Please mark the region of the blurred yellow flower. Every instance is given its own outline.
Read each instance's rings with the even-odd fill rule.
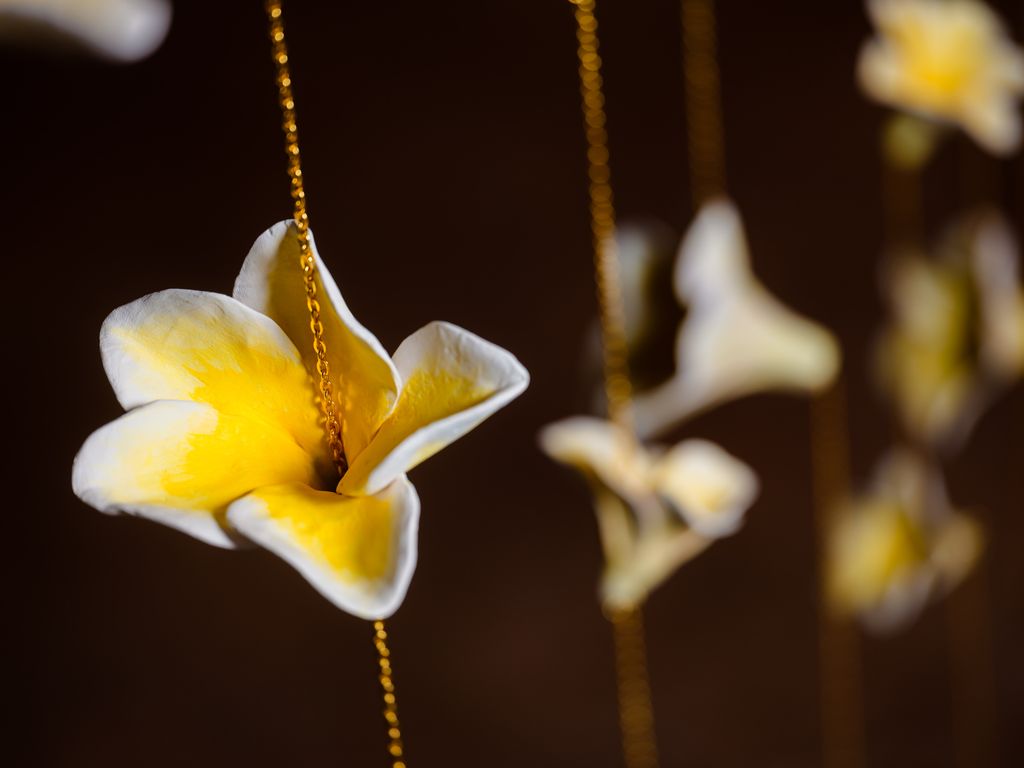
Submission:
[[[675,267],[674,286],[678,299],[688,310],[676,338],[676,373],[667,381],[636,396],[636,428],[641,437],[661,433],[693,415],[723,402],[768,390],[780,390],[813,393],[826,388],[838,372],[840,356],[838,346],[829,331],[785,307],[760,284],[751,272],[748,248],[739,213],[729,201],[719,200],[703,206],[683,241]]]
[[[713,443],[694,439],[684,441],[671,448],[643,446],[631,435],[607,421],[589,417],[573,417],[547,426],[540,435],[541,446],[549,456],[584,473],[592,487],[606,564],[601,584],[602,603],[611,611],[639,606],[652,590],[711,543],[738,530],[760,487],[754,471]]]
[[[90,435],[74,461],[73,490],[86,503],[109,515],[121,512],[155,520],[226,549],[253,541],[286,560],[338,607],[362,618],[385,618],[400,606],[415,567],[419,500],[405,473],[474,427],[525,390],[529,375],[510,353],[462,329],[445,323],[431,323],[404,340],[392,358],[351,313],[309,238],[318,269],[317,289],[348,469],[340,478],[328,450],[314,379],[316,368],[294,224],[282,222],[259,237],[246,259],[231,296],[173,289],[147,296],[114,311],[103,324],[100,340],[104,367],[120,403],[129,412]]]
[[[890,325],[879,341],[878,364],[880,382],[895,404],[905,429],[914,441],[942,449],[957,445],[968,432],[998,389],[1024,374],[1024,296],[1019,277],[1019,252],[1007,224],[996,214],[989,213],[957,223],[945,239],[935,260],[914,253],[895,258],[886,275],[886,289],[893,316]]]
[[[929,600],[944,595],[963,579],[979,557],[983,543],[982,530],[974,520],[951,509],[940,475],[919,457],[904,450],[895,450],[885,457],[877,469],[871,490],[842,510],[831,533],[827,578],[830,602],[839,615],[856,615],[873,631],[892,631],[912,622]]]
[[[1024,52],[1009,39],[997,15],[983,3],[972,0],[869,0],[867,6],[878,35],[866,43],[860,55],[858,72],[861,85],[870,96],[883,103],[934,120],[961,125],[982,146],[995,154],[1011,154],[1020,143],[1021,125],[1017,104],[1024,92]]]

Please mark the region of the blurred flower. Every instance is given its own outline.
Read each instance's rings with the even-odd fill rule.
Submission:
[[[888,454],[878,467],[871,490],[842,510],[831,536],[828,578],[829,595],[834,609],[842,615],[858,615],[869,629],[889,632],[911,623],[928,601],[946,594],[966,576],[978,558],[984,541],[977,522],[951,509],[940,475],[917,456],[901,449]]]
[[[156,50],[167,35],[171,18],[171,5],[165,0],[0,0],[0,36],[23,40],[63,43],[81,46],[100,56],[125,62],[137,61],[146,57]]]
[[[895,258],[886,276],[886,290],[893,314],[892,323],[880,339],[878,355],[879,378],[884,389],[892,397],[908,434],[917,442],[941,449],[959,444],[997,391],[1024,373],[1024,296],[1019,277],[1019,254],[1009,227],[999,216],[989,213],[962,221],[950,230],[935,261],[916,254]]]
[[[156,520],[214,545],[229,548],[250,539],[285,559],[337,606],[360,617],[377,618],[391,614],[402,601],[415,565],[419,499],[404,473],[479,424],[526,389],[528,374],[510,353],[446,322],[429,324],[406,339],[391,359],[371,333],[356,321],[311,242],[318,269],[318,296],[349,470],[339,478],[328,449],[314,381],[317,377],[297,241],[290,222],[273,226],[254,243],[235,284],[234,297],[174,289],[150,295],[114,311],[100,330],[103,365],[120,402],[129,412],[89,436],[74,462],[73,489],[82,500],[106,513],[123,512]]]
[[[606,562],[601,588],[602,600],[608,609],[627,609],[641,604],[650,592],[686,562],[700,553],[714,540],[734,533],[741,526],[744,515],[758,494],[759,482],[751,469],[714,444],[701,440],[686,440],[669,449],[642,446],[631,435],[606,420],[576,416],[547,426],[540,434],[541,447],[549,456],[584,473],[592,487]]]
[[[879,35],[865,44],[859,60],[859,77],[862,87],[872,98],[933,120],[959,124],[984,147],[995,154],[1009,154],[1019,145],[1021,129],[1016,103],[1024,93],[1024,53],[1008,37],[997,15],[984,4],[973,0],[868,0],[868,9]]]
[[[676,342],[676,372],[670,380],[636,397],[636,416],[638,433],[645,436],[662,432],[698,412],[728,400],[767,390],[816,392],[828,386],[839,368],[839,352],[836,342],[825,329],[785,308],[751,274],[747,245],[738,211],[727,200],[705,204],[685,237],[676,266],[675,287],[678,298],[689,310],[681,325]]]

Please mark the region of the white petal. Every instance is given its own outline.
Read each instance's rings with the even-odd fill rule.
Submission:
[[[647,451],[630,435],[608,420],[584,416],[566,418],[541,429],[539,439],[542,450],[550,457],[596,478],[615,493],[635,506],[640,497],[650,495],[648,480],[652,460]]]
[[[351,495],[372,494],[386,486],[397,476],[414,467],[475,427],[524,391],[529,383],[529,374],[511,353],[459,327],[444,322],[433,322],[406,339],[395,353],[394,361],[404,383],[394,410],[375,435],[365,450],[352,458],[349,469],[339,485],[339,492]]]
[[[19,31],[18,22],[31,25],[22,32],[56,36],[57,40],[68,39],[105,57],[126,62],[136,61],[145,58],[162,43],[169,29],[171,17],[171,5],[165,0],[0,0],[0,31],[11,36]]]
[[[748,247],[738,211],[730,201],[722,199],[703,204],[682,243],[674,272],[674,283],[677,296],[682,304],[700,303],[709,304],[735,294],[753,281],[749,263]]]
[[[377,339],[357,321],[317,251],[311,231],[310,244],[316,260],[319,279],[317,292],[331,373],[336,391],[335,396],[342,425],[344,447],[350,461],[365,448],[371,437],[390,412],[396,400],[401,380],[391,360]],[[273,319],[291,339],[300,351],[310,372],[315,374],[316,365],[297,239],[293,221],[284,221],[273,226],[256,240],[243,265],[232,294],[241,302]]]
[[[659,495],[669,502],[672,506],[697,533],[709,538],[717,538],[734,533],[742,524],[744,515],[759,493],[759,483],[756,475],[748,466],[711,442],[693,439],[678,444],[657,461],[652,471],[652,483]]]
[[[397,610],[404,598],[414,571],[417,557],[417,535],[420,505],[413,487],[403,475],[375,496],[348,497],[295,484],[261,488],[232,504],[228,511],[228,519],[240,531],[293,566],[325,597],[347,613],[369,620],[387,618]]]

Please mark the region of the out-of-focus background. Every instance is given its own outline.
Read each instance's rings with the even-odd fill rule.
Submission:
[[[98,515],[70,493],[70,462],[86,434],[121,413],[101,369],[96,333],[110,309],[168,286],[227,292],[253,239],[291,212],[263,8],[257,0],[177,3],[169,39],[150,59],[129,67],[4,48],[3,184],[7,400],[17,432],[8,434],[7,556],[14,607],[6,630],[19,647],[7,657],[19,685],[11,699],[28,721],[14,735],[16,764],[30,766],[385,765],[370,627],[332,607],[283,562],[260,550],[226,553],[149,522]],[[354,312],[392,351],[408,333],[434,318],[456,322],[514,351],[532,372],[533,385],[521,399],[412,474],[423,502],[420,563],[406,603],[391,624],[400,707],[411,766],[620,766],[611,635],[594,596],[602,557],[584,482],[538,453],[535,436],[542,424],[589,408],[583,349],[595,310],[572,14],[568,2],[546,2],[286,3],[311,219],[321,249]],[[853,472],[861,480],[892,435],[892,420],[869,380],[870,345],[883,318],[877,272],[882,236],[878,139],[883,113],[856,90],[853,63],[870,29],[860,2],[726,2],[718,3],[729,184],[746,222],[758,276],[785,302],[834,329],[844,345],[849,382]],[[664,766],[818,766],[819,752],[816,585],[807,401],[779,395],[735,402],[673,433],[713,438],[759,471],[764,489],[743,530],[691,563],[654,594],[646,609],[657,728]],[[947,602],[933,605],[906,633],[863,642],[870,766],[953,766],[955,750],[976,745],[992,766],[1024,766],[1024,392],[1018,386],[989,411],[949,474],[952,500],[978,510],[992,534],[984,564]],[[690,220],[678,1],[599,3],[614,184],[621,218],[654,217],[680,234]],[[1019,237],[1024,233],[1024,164],[1019,156],[997,165],[959,137],[946,145],[924,181],[930,233],[968,204],[987,199],[1002,206]],[[1024,36],[1024,13],[1018,0],[997,3],[1018,41]],[[954,666],[948,649],[952,620],[973,652]],[[954,728],[953,712],[968,712],[967,727]]]

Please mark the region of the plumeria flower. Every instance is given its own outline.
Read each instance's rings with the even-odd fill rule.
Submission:
[[[114,311],[101,327],[102,362],[116,394],[128,413],[89,436],[75,460],[72,485],[79,498],[103,512],[132,514],[156,520],[216,546],[231,548],[251,540],[285,559],[338,607],[363,618],[387,617],[401,604],[415,565],[419,500],[405,473],[468,431],[526,389],[528,374],[510,353],[456,326],[435,321],[406,338],[392,357],[354,317],[309,238],[318,269],[318,295],[348,469],[341,478],[330,457],[314,377],[316,370],[296,237],[291,222],[281,222],[259,237],[245,261],[231,296],[174,289],[150,295]]]
[[[171,19],[171,7],[167,0],[0,0],[0,37],[55,42],[82,47],[99,56],[123,62],[132,62],[145,58],[158,48],[167,35]]]
[[[959,125],[982,146],[995,154],[1011,154],[1020,143],[1021,127],[1017,104],[1024,92],[1024,52],[1010,40],[999,18],[986,4],[972,0],[868,0],[867,7],[879,35],[865,44],[859,60],[859,81],[866,92],[876,100],[934,121]]]
[[[637,432],[646,437],[666,430],[698,412],[726,401],[771,389],[814,393],[827,387],[837,373],[839,362],[838,346],[827,330],[787,309],[758,282],[751,271],[748,249],[739,214],[731,203],[723,200],[705,204],[684,239],[676,265],[674,281],[677,298],[688,308],[676,340],[676,373],[666,382],[636,397]]]
[[[1019,252],[1008,226],[997,214],[988,213],[959,222],[946,237],[935,260],[913,253],[896,258],[888,271],[886,289],[893,317],[878,346],[879,380],[894,402],[906,430],[915,442],[947,450],[961,443],[986,406],[1000,390],[1024,374],[1024,295],[1019,274]]]
[[[843,509],[831,533],[828,578],[829,595],[834,609],[841,615],[857,615],[870,630],[891,631],[910,624],[929,601],[947,593],[967,575],[978,558],[984,540],[977,522],[951,508],[940,474],[912,452],[897,449],[885,457],[878,468],[870,491]]]
[[[541,447],[551,458],[580,470],[592,485],[606,565],[601,584],[602,601],[609,610],[634,608],[644,601],[649,593],[683,564],[704,550],[714,540],[736,532],[758,493],[759,484],[754,471],[713,443],[694,439],[684,441],[669,449],[643,446],[630,434],[608,421],[590,417],[573,417],[547,426],[540,435]]]

